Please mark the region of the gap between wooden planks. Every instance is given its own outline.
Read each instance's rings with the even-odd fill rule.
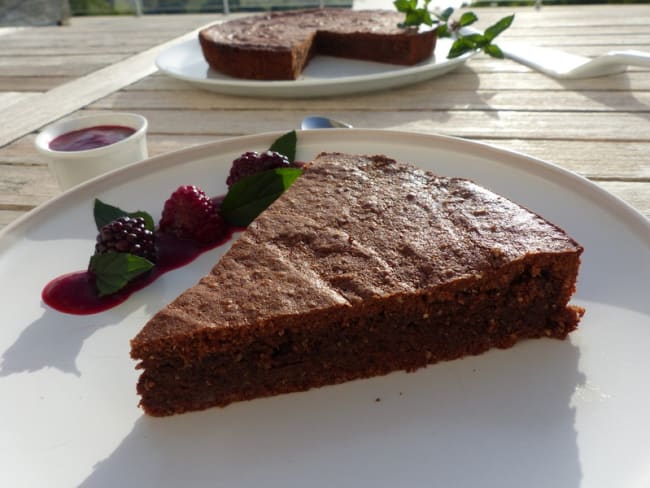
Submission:
[[[30,133],[91,103],[151,74],[156,71],[155,60],[159,53],[168,46],[180,41],[196,36],[201,27],[188,33],[82,77],[56,87],[42,94],[33,96],[26,100],[10,105],[2,114],[7,123],[0,134],[0,148],[21,137]]]

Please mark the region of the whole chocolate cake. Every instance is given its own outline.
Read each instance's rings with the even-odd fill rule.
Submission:
[[[561,229],[520,206],[468,180],[442,177],[381,156],[363,156],[328,153],[320,155],[294,184],[249,226],[207,276],[154,316],[132,342],[132,356],[143,370],[138,385],[142,406],[149,415],[162,416],[385,374],[397,370],[411,371],[436,362],[482,353],[493,347],[508,348],[523,339],[545,337],[563,339],[576,327],[583,310],[567,305],[575,289],[582,248]]]
[[[212,68],[233,77],[263,80],[287,80],[296,79],[310,59],[318,54],[404,65],[412,65],[432,56],[436,38],[435,30],[397,27],[404,19],[404,14],[389,10],[315,9],[279,12],[236,19],[211,26],[200,31],[199,38],[204,57]]]

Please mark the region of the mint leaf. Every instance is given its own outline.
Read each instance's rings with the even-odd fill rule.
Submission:
[[[110,252],[107,253],[92,255],[89,265],[89,271],[95,275],[96,285],[100,296],[104,296],[112,294],[120,290],[135,278],[150,270],[154,267],[154,263],[142,257],[128,253]]]
[[[404,13],[405,17],[404,21],[398,24],[398,27],[416,27],[422,24],[430,26],[433,25],[433,20],[429,11],[428,6],[431,0],[424,0],[424,8],[417,8],[418,0],[395,0],[394,5],[398,11]]]
[[[223,200],[221,207],[221,215],[230,223],[237,226],[247,226],[263,211],[281,195],[303,173],[301,168],[277,168],[252,175],[242,179],[232,186]]]
[[[394,2],[394,6],[395,6],[398,12],[406,12],[412,9],[416,8],[417,2],[417,0],[395,0]]]
[[[470,45],[471,44],[475,46],[475,48],[481,48],[490,43],[482,34],[476,33],[478,34],[470,34],[462,37],[462,39]]]
[[[437,37],[442,38],[447,37],[451,37],[451,32],[447,24],[439,24],[436,29],[436,33]]]
[[[417,11],[411,11],[406,14],[406,17],[404,22],[404,26],[417,26],[424,22],[423,21],[421,13]]]
[[[277,139],[271,146],[269,150],[277,152],[287,157],[289,162],[294,163],[296,154],[297,138],[296,131],[294,130],[285,134]]]
[[[465,27],[470,25],[474,23],[478,20],[478,17],[472,12],[467,12],[462,14],[458,22],[459,26],[461,27]]]
[[[439,13],[433,12],[438,21],[436,28],[436,34],[439,38],[450,37],[457,37],[448,54],[447,58],[455,58],[472,51],[482,50],[492,57],[503,58],[503,53],[499,47],[492,45],[492,40],[509,27],[514,19],[514,15],[505,17],[486,29],[484,34],[471,34],[464,37],[459,31],[464,27],[474,24],[478,20],[478,16],[472,11],[463,13],[458,21],[450,21],[454,11],[451,6]],[[417,7],[419,0],[394,0],[394,5],[398,11],[405,14],[405,21],[398,24],[398,27],[416,27],[422,24],[433,25],[433,20],[428,9],[431,0],[425,0],[422,8]]]
[[[489,55],[496,58],[502,59],[504,58],[504,54],[501,49],[497,45],[493,44],[490,44],[484,48],[484,52]]]
[[[514,19],[514,14],[503,18],[485,30],[484,33],[485,38],[490,42],[509,27],[512,23]]]
[[[118,218],[126,216],[133,217],[140,217],[144,218],[146,227],[149,230],[153,231],[155,226],[152,216],[146,212],[141,211],[131,212],[127,212],[117,207],[105,203],[98,199],[95,199],[93,211],[94,219],[98,230],[109,223]]]
[[[448,54],[448,58],[455,58],[460,56],[466,53],[477,49],[477,45],[475,41],[466,37],[462,37],[455,40]]]

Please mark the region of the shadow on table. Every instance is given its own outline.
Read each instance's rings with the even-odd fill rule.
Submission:
[[[629,74],[634,72],[629,71],[624,73],[613,75],[587,79],[575,80],[559,80],[562,85],[565,89],[579,92],[597,103],[610,108],[617,112],[626,111],[641,119],[650,120],[650,116],[649,105],[640,101],[635,97],[631,89]],[[615,96],[611,95],[615,92]]]
[[[430,486],[476,487],[483,486],[546,488],[550,486],[579,487],[582,476],[575,428],[575,412],[571,404],[572,393],[585,381],[578,369],[579,350],[568,341],[541,340],[525,342],[508,351],[494,351],[482,356],[437,365],[413,374],[402,373],[296,394],[236,404],[227,407],[159,419],[142,416],[111,455],[96,465],[91,475],[80,485],[85,488],[124,486],[235,486],[239,487]]]

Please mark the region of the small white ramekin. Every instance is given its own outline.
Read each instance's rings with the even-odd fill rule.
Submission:
[[[109,171],[148,158],[148,153],[146,139],[146,133],[148,125],[147,119],[138,114],[126,113],[101,113],[81,117],[66,119],[53,123],[42,130],[36,138],[35,143],[37,150],[48,158],[49,167],[55,175],[61,189],[65,190]],[[132,128],[136,131],[126,138],[112,144],[93,149],[77,151],[58,151],[50,148],[51,141],[61,135],[66,133],[96,126],[123,126]]]

